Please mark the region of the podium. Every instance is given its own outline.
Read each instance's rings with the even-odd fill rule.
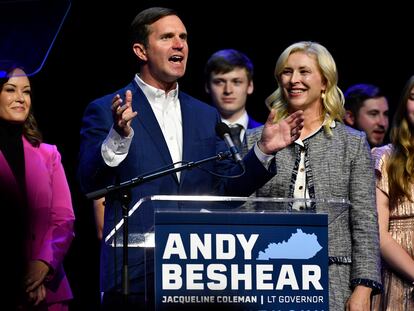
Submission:
[[[341,199],[306,199],[200,196],[157,195],[143,198],[129,210],[129,222],[137,218],[152,217],[148,225],[128,233],[128,248],[142,250],[145,269],[144,294],[148,302],[156,310],[293,310],[329,310],[328,253],[328,226],[334,224],[337,217],[349,209],[349,201]],[[105,238],[105,243],[109,246],[116,248],[123,246],[123,220],[121,220]]]

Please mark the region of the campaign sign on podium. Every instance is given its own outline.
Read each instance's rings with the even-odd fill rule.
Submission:
[[[139,233],[130,232],[128,246],[154,250],[154,262],[148,264],[149,268],[154,263],[155,279],[155,289],[152,284],[145,289],[153,292],[145,295],[155,298],[155,309],[164,311],[169,310],[223,310],[259,311],[271,310],[290,311],[296,310],[323,311],[329,310],[328,271],[328,225],[349,207],[346,200],[323,200],[275,198],[250,198],[199,196],[155,196],[148,198],[144,198],[131,209],[129,218],[139,211],[150,210],[154,218],[154,226]],[[115,233],[106,241],[114,246],[121,246],[114,243]]]

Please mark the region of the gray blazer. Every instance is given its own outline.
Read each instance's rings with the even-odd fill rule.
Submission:
[[[330,264],[339,263],[350,266],[347,280],[349,280],[348,287],[363,284],[376,289],[381,289],[379,239],[377,216],[375,198],[375,180],[374,169],[368,144],[364,133],[353,129],[337,121],[332,128],[333,136],[328,136],[323,129],[304,140],[308,146],[308,161],[309,167],[306,168],[307,178],[313,179],[315,199],[340,198],[348,199],[351,203],[349,211],[342,214],[329,225],[329,248]],[[260,197],[292,197],[293,192],[290,186],[296,181],[293,172],[295,164],[296,154],[300,150],[299,145],[294,143],[275,154],[276,175],[255,193]],[[247,131],[247,141],[250,149],[260,137],[262,127]],[[330,278],[335,277],[330,274]]]

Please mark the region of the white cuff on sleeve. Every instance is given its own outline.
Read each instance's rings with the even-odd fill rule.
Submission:
[[[106,164],[111,167],[115,167],[119,165],[126,157],[128,153],[132,140],[134,133],[133,129],[131,129],[131,134],[127,137],[120,136],[112,127],[101,147],[101,154]]]
[[[274,155],[269,155],[262,152],[258,146],[258,145],[257,141],[256,144],[254,146],[254,151],[256,155],[259,160],[263,165],[266,169],[268,169],[272,160],[274,157]]]

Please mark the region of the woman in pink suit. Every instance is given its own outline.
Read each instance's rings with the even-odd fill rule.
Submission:
[[[12,210],[17,223],[13,242],[9,246],[15,268],[11,275],[14,304],[17,310],[68,310],[68,303],[72,297],[72,293],[62,265],[64,259],[74,235],[74,215],[69,188],[61,161],[61,157],[55,145],[43,144],[31,108],[31,88],[29,79],[21,68],[11,66],[0,73],[0,202],[7,202],[7,210]],[[18,288],[22,289],[22,295],[16,295]],[[17,276],[17,280],[12,280],[13,276]]]

